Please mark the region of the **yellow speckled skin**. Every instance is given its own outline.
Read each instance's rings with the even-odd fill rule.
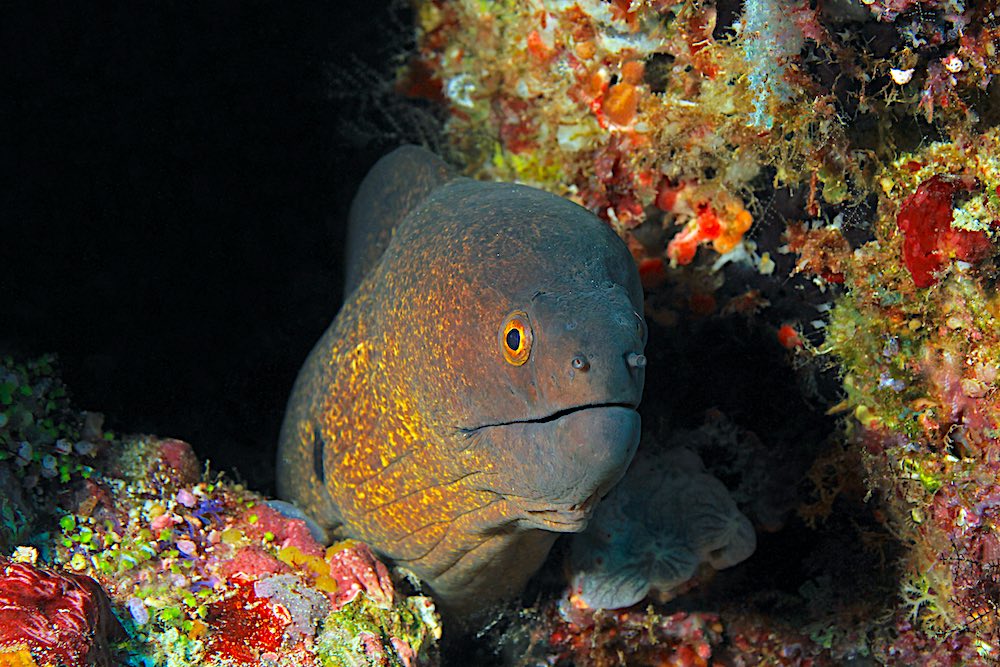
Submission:
[[[646,342],[640,288],[634,263],[621,241],[604,223],[576,204],[532,188],[451,178],[441,160],[418,148],[402,148],[382,159],[367,177],[352,208],[348,285],[353,287],[340,313],[310,353],[292,390],[282,430],[278,464],[279,495],[299,505],[322,524],[370,544],[384,556],[418,574],[447,610],[462,613],[480,610],[494,600],[516,594],[542,563],[558,533],[582,531],[595,503],[622,477],[638,443],[643,367],[634,361]],[[517,366],[504,359],[502,328],[510,312],[523,311],[532,340],[526,363]]]

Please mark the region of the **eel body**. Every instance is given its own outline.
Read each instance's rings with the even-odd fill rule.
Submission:
[[[465,614],[519,592],[544,560],[558,533],[582,531],[599,499],[622,477],[638,445],[640,420],[636,410],[643,388],[645,330],[640,283],[630,253],[609,227],[582,207],[532,187],[455,178],[441,159],[421,149],[406,146],[381,159],[364,180],[350,212],[347,293],[342,309],[306,359],[290,396],[281,435],[278,465],[278,495],[300,506],[326,528],[363,541],[423,579],[446,610]]]

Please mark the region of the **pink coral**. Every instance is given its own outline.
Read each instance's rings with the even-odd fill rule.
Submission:
[[[244,517],[248,522],[244,529],[248,536],[254,539],[260,539],[267,533],[273,534],[273,542],[280,547],[294,547],[305,554],[313,556],[323,556],[323,547],[312,536],[305,521],[301,519],[290,518],[278,511],[266,505],[260,504],[250,509]]]
[[[218,572],[228,580],[237,575],[246,575],[252,577],[257,577],[288,572],[290,568],[284,563],[277,559],[270,551],[258,546],[249,546],[238,549],[233,556],[220,565]]]
[[[328,552],[328,560],[330,564],[330,575],[336,580],[338,587],[336,593],[332,596],[335,607],[340,608],[356,598],[362,591],[378,605],[387,608],[392,606],[395,593],[394,588],[386,566],[376,558],[368,546],[363,543],[354,541],[347,541],[330,548]]]
[[[165,439],[157,441],[159,459],[162,465],[174,471],[171,477],[176,477],[177,484],[193,484],[200,478],[200,467],[197,457],[189,444],[183,441],[175,439]]]

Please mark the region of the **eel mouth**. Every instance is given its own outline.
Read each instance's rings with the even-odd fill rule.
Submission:
[[[634,402],[609,401],[580,404],[537,417],[485,424],[474,428],[460,429],[461,437],[468,438],[472,447],[482,448],[489,474],[484,477],[482,490],[496,493],[516,508],[515,516],[527,527],[562,533],[580,532],[585,529],[600,501],[619,480],[630,463],[639,439],[640,419]]]
[[[469,435],[487,428],[498,427],[520,424],[542,424],[556,421],[571,414],[588,410],[615,407],[636,410],[638,404],[627,402],[599,402],[583,404],[562,409],[540,417],[520,419],[489,423],[471,427],[459,427],[458,431],[463,434]]]

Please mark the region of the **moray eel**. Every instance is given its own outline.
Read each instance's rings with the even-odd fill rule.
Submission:
[[[583,531],[597,501],[621,478],[635,451],[640,432],[639,404],[644,378],[646,327],[642,315],[642,294],[635,265],[624,244],[605,223],[580,206],[532,187],[455,178],[443,161],[421,148],[404,147],[381,159],[363,181],[348,218],[347,294],[341,311],[307,357],[292,390],[282,428],[278,464],[278,495],[302,507],[326,528],[363,541],[425,582],[446,611],[464,614],[483,610],[493,601],[518,594],[543,561],[559,533]]]

